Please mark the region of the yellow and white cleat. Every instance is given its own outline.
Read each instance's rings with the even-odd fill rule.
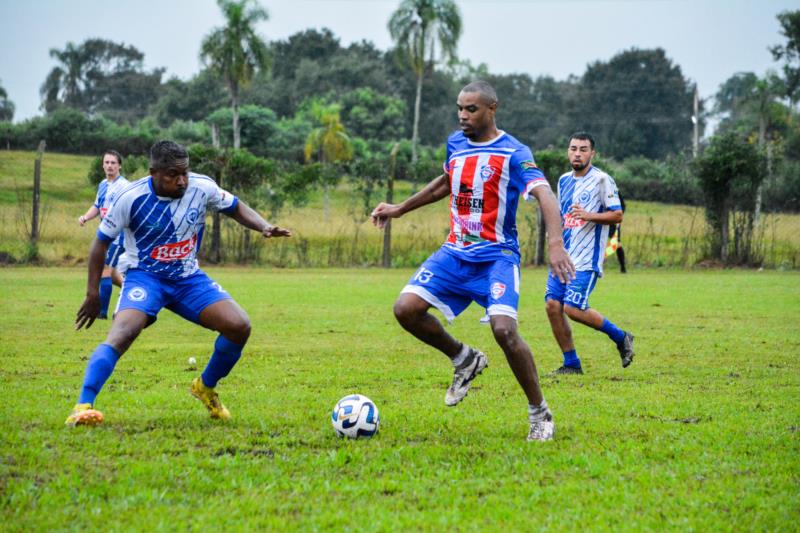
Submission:
[[[227,408],[221,402],[218,395],[214,389],[206,386],[203,382],[201,377],[197,377],[192,382],[190,390],[191,394],[202,402],[209,411],[212,418],[224,420],[229,420],[231,415]]]
[[[92,408],[92,404],[86,403],[80,403],[75,405],[72,411],[64,423],[69,427],[82,426],[96,426],[102,424],[104,417],[101,412]]]

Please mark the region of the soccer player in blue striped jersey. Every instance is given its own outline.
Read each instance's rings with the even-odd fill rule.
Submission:
[[[187,320],[219,333],[209,362],[202,374],[192,381],[190,392],[204,404],[213,418],[228,419],[231,415],[214,390],[218,381],[228,375],[240,357],[252,329],[246,313],[220,285],[199,269],[196,257],[205,225],[206,213],[210,210],[222,212],[244,227],[257,231],[265,238],[291,236],[291,231],[269,224],[256,212],[230,193],[222,189],[209,177],[189,172],[189,156],[183,146],[171,141],[158,141],[150,150],[150,175],[131,184],[119,193],[101,224],[89,254],[87,294],[77,314],[76,329],[89,328],[99,313],[99,279],[107,248],[121,233],[125,234],[125,258],[121,263],[126,269],[122,290],[108,335],[90,357],[78,401],[66,421],[68,426],[97,425],[103,421],[103,415],[94,408],[95,399],[119,360],[145,327],[153,323],[161,309],[166,308]]]
[[[102,164],[106,179],[101,181],[98,186],[98,190],[95,201],[85,214],[79,217],[78,222],[83,227],[87,221],[91,220],[98,216],[103,220],[116,195],[129,184],[128,180],[120,174],[122,159],[121,154],[114,150],[107,150],[103,155]],[[109,247],[100,281],[100,298],[101,304],[99,318],[106,319],[112,292],[112,283],[120,288],[122,284],[122,276],[117,268],[119,259],[124,251],[124,238],[121,234]]]
[[[632,334],[621,329],[594,309],[589,307],[589,297],[603,271],[603,264],[610,225],[622,223],[623,215],[618,190],[612,177],[591,164],[595,153],[593,137],[584,131],[571,135],[567,155],[573,170],[561,176],[558,183],[558,196],[563,222],[563,242],[576,268],[576,277],[565,284],[550,272],[548,276],[545,297],[546,309],[553,333],[564,357],[563,365],[552,374],[583,374],[581,363],[576,351],[568,318],[603,332],[614,342],[618,350],[624,368],[632,362],[634,355]]]

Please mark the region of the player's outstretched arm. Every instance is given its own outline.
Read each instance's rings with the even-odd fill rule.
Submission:
[[[239,199],[235,211],[229,216],[241,225],[247,228],[260,232],[265,238],[278,237],[287,237],[291,236],[291,231],[287,229],[276,226],[269,223],[258,213]]]
[[[441,174],[418,192],[399,204],[394,204],[380,203],[373,211],[371,215],[373,224],[379,228],[384,228],[389,218],[398,218],[411,211],[423,206],[437,201],[447,196],[450,192],[450,186],[447,174]]]
[[[549,187],[541,186],[534,188],[533,193],[541,207],[546,230],[548,235],[548,256],[551,270],[555,276],[565,284],[575,277],[575,267],[564,247],[562,231],[562,222],[558,202]]]
[[[84,215],[80,216],[78,220],[80,226],[84,226],[85,223],[94,218],[100,213],[99,209],[93,204],[87,211]]]
[[[88,276],[86,296],[77,313],[75,325],[75,329],[78,330],[85,326],[88,330],[100,313],[100,303],[99,288],[101,275],[103,270],[104,262],[110,242],[95,238],[90,250],[88,261]]]

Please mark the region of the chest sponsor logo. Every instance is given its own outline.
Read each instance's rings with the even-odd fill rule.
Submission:
[[[474,233],[479,234],[483,229],[483,224],[479,221],[471,220],[465,217],[457,217],[456,222],[461,228],[462,230],[470,233]]]
[[[499,282],[494,282],[491,287],[491,292],[492,298],[496,300],[502,297],[506,290],[506,285]]]
[[[579,219],[568,213],[564,218],[564,228],[566,229],[573,228],[577,228],[581,227],[586,224],[586,220]]]
[[[180,242],[167,244],[155,247],[151,252],[150,257],[158,261],[166,262],[170,262],[184,259],[190,255],[196,246],[197,236],[193,235],[191,238]]]

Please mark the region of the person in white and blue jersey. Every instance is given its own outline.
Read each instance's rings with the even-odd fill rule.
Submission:
[[[120,174],[122,159],[121,154],[115,150],[108,150],[103,153],[102,164],[106,178],[99,183],[96,197],[92,206],[77,220],[82,228],[86,222],[100,216],[101,220],[105,217],[110,206],[117,193],[129,185],[129,181]],[[122,287],[122,276],[117,267],[119,259],[124,251],[124,238],[121,234],[109,247],[100,281],[100,297],[101,305],[99,319],[106,319],[113,288],[112,284]]]
[[[624,368],[629,366],[634,356],[633,335],[617,326],[589,305],[589,297],[603,271],[603,266],[610,225],[620,224],[624,216],[617,187],[612,177],[592,164],[592,159],[596,155],[594,138],[588,133],[579,131],[570,137],[567,156],[573,171],[561,175],[558,184],[558,197],[563,223],[563,237],[564,245],[575,266],[577,276],[566,284],[552,273],[548,274],[545,297],[546,309],[553,333],[563,353],[563,365],[552,374],[583,374],[582,365],[574,344],[569,319],[605,333],[616,345]]]
[[[158,314],[164,307],[187,320],[219,333],[206,369],[192,381],[190,392],[204,404],[214,419],[230,419],[230,413],[220,400],[215,388],[219,380],[227,376],[239,359],[251,332],[251,326],[247,314],[220,285],[199,269],[196,254],[201,242],[208,210],[225,214],[244,227],[259,232],[264,238],[289,237],[291,232],[268,223],[255,211],[229,192],[221,189],[210,177],[190,172],[188,154],[184,146],[166,140],[155,143],[150,152],[150,175],[132,183],[118,194],[100,226],[89,254],[87,292],[76,318],[76,329],[89,328],[100,313],[99,284],[103,261],[110,243],[124,232],[126,248],[124,260],[125,278],[110,330],[104,342],[98,345],[90,357],[77,403],[66,421],[67,426],[96,425],[103,422],[103,414],[94,408],[95,400],[120,358],[144,329],[156,321]]]

